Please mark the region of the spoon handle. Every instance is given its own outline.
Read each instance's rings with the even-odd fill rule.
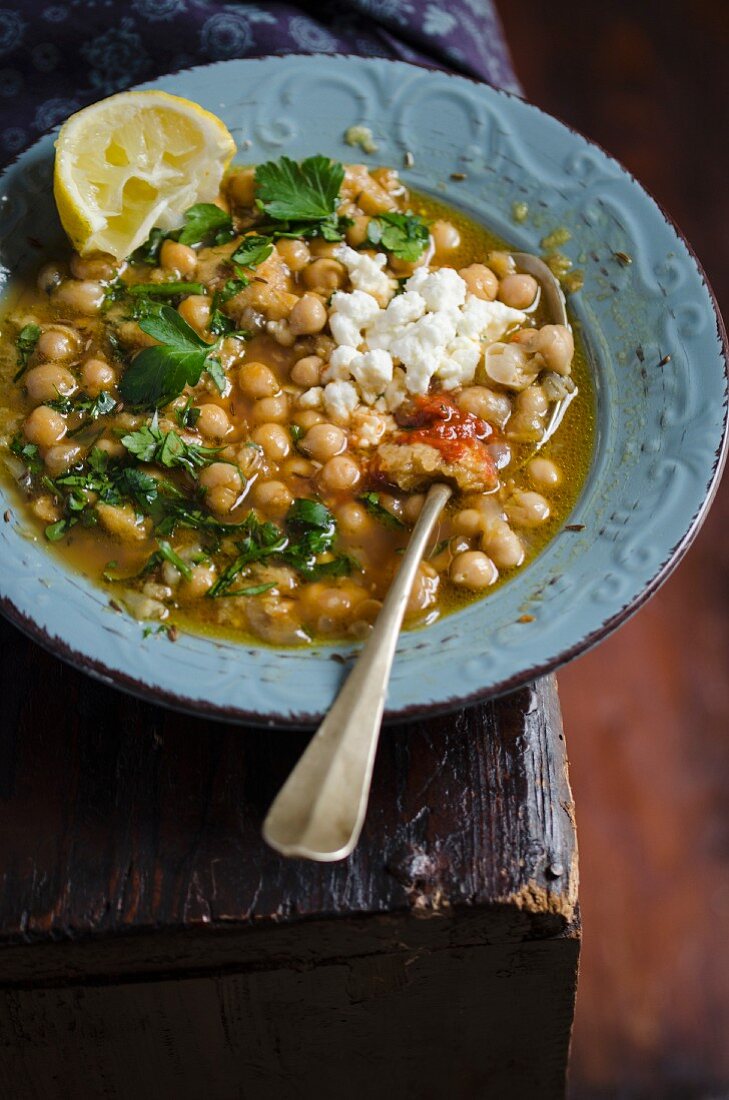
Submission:
[[[356,846],[365,816],[375,756],[392,664],[410,591],[431,532],[452,492],[449,486],[438,483],[431,486],[396,575],[388,591],[374,628],[332,707],[272,805],[263,825],[264,840],[282,854],[320,861],[343,860]]]

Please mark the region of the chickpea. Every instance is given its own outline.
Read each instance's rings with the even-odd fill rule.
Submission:
[[[252,419],[256,425],[272,422],[283,423],[288,420],[288,396],[284,393],[280,393],[274,396],[266,397],[256,400],[252,412]]]
[[[364,244],[367,239],[370,217],[366,215],[356,215],[353,219],[353,224],[346,229],[345,233],[345,237],[348,244],[352,247],[356,248]]]
[[[325,418],[323,414],[313,409],[301,409],[294,413],[292,418],[294,423],[305,431],[307,431],[313,426],[324,422]]]
[[[221,406],[213,403],[205,403],[200,408],[200,414],[196,426],[202,435],[220,441],[229,432],[231,426],[228,414]]]
[[[37,279],[37,287],[41,292],[50,294],[60,283],[64,276],[63,269],[57,264],[52,262],[44,265],[40,270]]]
[[[47,449],[44,456],[44,462],[49,474],[54,478],[65,472],[81,458],[83,451],[81,445],[73,443],[60,443]]]
[[[320,332],[327,323],[327,311],[320,299],[311,293],[307,293],[302,296],[294,306],[289,316],[289,328],[296,335],[312,334]]]
[[[93,357],[85,361],[82,367],[82,380],[85,391],[92,397],[98,396],[102,391],[106,391],[112,388],[116,381],[116,372],[110,364],[102,359]]]
[[[34,514],[45,523],[52,523],[60,519],[61,513],[60,509],[53,499],[50,495],[45,494],[32,501],[31,508]]]
[[[487,253],[486,261],[489,267],[496,275],[499,279],[503,279],[508,275],[516,272],[516,265],[514,260],[510,253],[497,250]]]
[[[70,328],[55,327],[44,329],[38,339],[35,350],[35,356],[41,359],[55,361],[73,359],[78,355],[81,345],[81,340],[78,333]]]
[[[272,397],[279,392],[280,386],[273,371],[264,363],[256,361],[243,363],[237,377],[239,387],[248,398],[258,399]]]
[[[498,393],[484,386],[470,386],[463,389],[456,398],[456,402],[459,408],[465,412],[469,412],[498,427],[503,428],[511,413],[511,402],[507,395]]]
[[[407,497],[403,504],[402,513],[402,517],[405,522],[410,524],[414,524],[419,516],[425,501],[425,494],[414,494]]]
[[[406,615],[414,615],[425,610],[436,601],[440,579],[436,570],[428,562],[420,562],[406,607]]]
[[[202,470],[199,477],[199,482],[206,491],[205,496],[205,502],[212,511],[222,515],[231,511],[238,501],[243,487],[241,477],[237,468],[227,463],[215,462]]]
[[[255,178],[255,168],[241,168],[231,175],[227,182],[227,192],[231,202],[235,207],[246,208],[253,206],[256,191]]]
[[[68,370],[54,363],[45,363],[30,369],[26,374],[24,380],[25,386],[29,399],[35,404],[40,404],[44,402],[54,400],[60,396],[69,396],[76,390],[77,386],[75,378]]]
[[[199,563],[191,568],[191,575],[189,580],[182,580],[180,587],[180,594],[182,598],[195,599],[204,596],[211,587],[215,580],[215,569],[211,563]]]
[[[347,446],[347,435],[341,428],[325,422],[313,426],[307,431],[300,444],[301,450],[317,461],[323,463],[344,451]]]
[[[474,508],[468,508],[460,511],[455,515],[453,521],[454,529],[458,532],[468,537],[472,537],[478,534],[483,529],[484,521],[484,516],[480,511]]]
[[[377,215],[396,208],[396,202],[376,181],[372,180],[360,193],[357,200],[360,209],[367,215]]]
[[[336,242],[328,242],[321,238],[316,238],[309,242],[310,255],[316,258],[322,257],[331,258],[335,258],[335,254],[340,247],[340,243]]]
[[[548,490],[557,488],[562,480],[562,474],[558,466],[548,458],[536,457],[527,464],[527,472],[532,483],[537,489]]]
[[[362,479],[362,472],[355,458],[346,454],[341,454],[329,459],[323,467],[320,474],[321,480],[325,489],[331,492],[342,492],[354,489]]]
[[[166,270],[182,278],[189,278],[194,274],[197,264],[197,255],[192,247],[167,238],[162,244],[159,256],[161,266]]]
[[[475,263],[461,269],[459,273],[466,283],[469,292],[477,297],[491,302],[496,298],[499,287],[498,279],[492,271],[483,264]]]
[[[518,536],[503,519],[495,519],[489,523],[482,537],[482,548],[500,570],[506,570],[518,567],[524,559],[524,548]]]
[[[107,438],[102,438],[95,443],[95,447],[109,455],[109,457],[116,458],[127,455],[126,449],[120,441]]]
[[[267,458],[279,462],[288,456],[291,451],[291,438],[289,432],[279,423],[266,423],[255,428],[252,433],[252,440],[261,446]]]
[[[484,589],[492,585],[498,578],[498,571],[493,561],[484,553],[480,551],[466,551],[455,555],[450,567],[449,575],[454,584],[474,590]]]
[[[515,526],[530,528],[539,526],[550,517],[550,507],[546,499],[538,493],[528,490],[516,490],[504,506],[508,518]]]
[[[523,310],[527,309],[533,304],[538,292],[538,285],[536,280],[533,276],[526,274],[509,274],[502,279],[499,287],[498,298],[504,304],[514,309]]]
[[[440,258],[444,255],[446,255],[457,249],[461,242],[461,238],[460,233],[456,226],[445,220],[439,219],[433,223],[430,230],[433,241],[436,257]]]
[[[549,407],[549,402],[542,388],[537,385],[532,385],[518,394],[515,400],[515,408],[517,412],[538,417],[542,417],[546,415]]]
[[[344,265],[337,260],[323,257],[312,261],[302,272],[302,282],[309,289],[325,295],[329,294],[335,290],[344,286],[347,280],[347,270]]]
[[[143,541],[147,536],[150,522],[142,520],[135,512],[131,505],[112,505],[101,502],[96,505],[96,513],[101,524],[109,533],[125,542]]]
[[[363,536],[367,532],[372,530],[374,521],[362,505],[354,501],[348,501],[337,508],[337,520],[339,529],[344,535],[355,538]]]
[[[211,299],[204,295],[191,295],[182,301],[178,307],[178,313],[190,326],[198,332],[204,331],[210,322],[211,308]]]
[[[274,517],[281,517],[285,515],[293,502],[293,496],[285,484],[277,480],[270,480],[256,483],[253,487],[252,496],[255,505]]]
[[[309,263],[310,257],[310,252],[308,247],[304,241],[293,239],[282,239],[277,242],[276,246],[276,250],[283,261],[288,267],[291,272],[297,272],[302,270]]]
[[[23,429],[26,440],[43,448],[52,446],[60,441],[65,436],[67,429],[66,420],[58,413],[45,405],[41,405],[34,409],[25,422]]]
[[[563,376],[570,373],[572,360],[574,353],[574,341],[571,331],[563,325],[545,325],[539,331],[538,349],[548,369]]]
[[[323,366],[323,362],[320,357],[313,355],[308,355],[298,360],[293,366],[290,377],[292,381],[303,388],[308,389],[319,385]]]
[[[57,306],[85,316],[92,316],[98,313],[104,300],[104,288],[100,282],[92,280],[80,280],[70,279],[62,282],[53,293],[53,301]]]
[[[73,276],[80,280],[92,280],[109,281],[114,279],[120,266],[113,256],[103,253],[98,253],[87,256],[81,256],[74,252],[70,261],[70,269]]]
[[[281,467],[281,473],[288,478],[310,479],[316,471],[315,465],[310,461],[302,456],[297,455],[293,455],[285,460]]]

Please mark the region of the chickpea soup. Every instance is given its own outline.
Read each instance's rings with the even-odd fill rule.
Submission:
[[[0,348],[0,443],[23,510],[41,537],[139,619],[280,645],[365,636],[371,628],[431,481],[446,478],[456,490],[411,593],[406,623],[420,626],[484,594],[525,566],[564,524],[583,482],[592,447],[593,401],[585,356],[568,328],[550,322],[533,277],[519,272],[502,241],[443,203],[408,193],[396,171],[311,157],[297,165],[287,159],[229,172],[216,203],[199,203],[188,210],[181,230],[155,231],[124,263],[104,254],[58,256],[40,268],[36,286],[20,288],[3,326]],[[540,447],[554,404],[573,397],[558,430]]]

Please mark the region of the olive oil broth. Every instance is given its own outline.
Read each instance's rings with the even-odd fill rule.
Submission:
[[[322,499],[337,518],[336,552],[356,564],[350,575],[298,584],[305,631],[274,632],[255,628],[254,600],[264,605],[262,596],[168,599],[163,625],[254,644],[291,645],[364,637],[377,614],[412,528],[416,511],[407,507],[411,494],[392,486],[375,485],[383,509],[395,516],[392,524],[373,513],[365,525],[346,520],[354,505],[372,486],[365,476],[352,492],[322,491],[319,468],[312,470],[311,456],[300,450],[299,439],[292,438],[291,448],[273,476],[283,480],[293,499]],[[496,580],[482,592],[454,583],[449,571],[460,529],[456,518],[465,505],[457,492],[438,525],[426,560],[438,574],[437,597],[421,607],[412,606],[405,625],[419,628],[484,596],[529,564],[565,524],[579,495],[591,461],[594,432],[594,394],[585,347],[576,332],[571,375],[578,389],[558,430],[538,452],[561,470],[561,480],[549,493],[549,517],[543,523],[518,530],[524,549],[524,562],[514,569],[500,569]],[[44,534],[49,517],[34,512],[17,484],[19,459],[9,454],[10,477],[19,521],[30,526],[34,536],[75,570],[103,587],[115,603],[124,603],[127,591],[142,588],[140,576],[157,544],[154,536],[125,542],[101,525],[73,525],[59,542],[48,542]],[[12,303],[6,314],[0,346],[0,437],[7,447],[31,409],[21,383],[12,383],[17,370],[15,335],[27,316],[39,323],[71,324],[90,340],[87,356],[103,346],[96,319],[74,316],[30,285],[17,286],[10,291]],[[457,270],[483,262],[488,253],[508,251],[508,245],[462,212],[429,196],[410,193],[406,207],[430,223],[444,221],[455,228],[461,241],[448,254],[447,265]],[[232,384],[224,395],[207,383],[203,403],[224,409],[232,427],[223,440],[226,447],[258,446],[251,438],[260,423],[259,400]],[[301,357],[301,339],[292,347],[281,343],[270,332],[260,331],[246,341],[243,363],[264,364],[272,373],[281,392],[291,391],[291,369]],[[524,469],[538,444],[512,441],[510,462],[500,473],[502,484],[530,485]],[[231,524],[242,522],[252,506],[246,492],[224,520]],[[255,568],[249,583],[265,585],[276,578],[274,562]],[[197,541],[196,531],[182,531],[174,541],[178,552]],[[136,268],[125,273],[126,283],[144,282],[150,271]],[[531,315],[536,328],[551,322],[539,305]],[[82,430],[80,441],[89,446],[100,424]],[[265,518],[281,524],[283,513],[263,509]],[[261,477],[252,467],[249,486]],[[364,579],[357,574],[357,563],[365,567]],[[316,630],[315,622],[326,623],[326,630]],[[217,249],[222,256],[231,249],[224,245]],[[282,425],[296,424],[296,413]],[[341,593],[339,603],[330,593]]]

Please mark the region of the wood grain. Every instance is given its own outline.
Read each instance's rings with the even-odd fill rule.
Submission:
[[[725,479],[709,519],[687,559],[650,605],[612,638],[559,674],[580,824],[582,863],[581,903],[586,926],[572,1063],[574,1097],[703,1097],[725,1095],[729,1087],[729,956],[725,945],[729,899],[729,738],[729,486]],[[530,98],[600,142],[641,179],[685,231],[705,266],[726,316],[729,305],[729,223],[727,205],[729,94],[728,66],[729,20],[726,4],[717,0],[649,0],[588,6],[575,0],[547,6],[536,0],[510,0],[499,5],[518,72]]]

